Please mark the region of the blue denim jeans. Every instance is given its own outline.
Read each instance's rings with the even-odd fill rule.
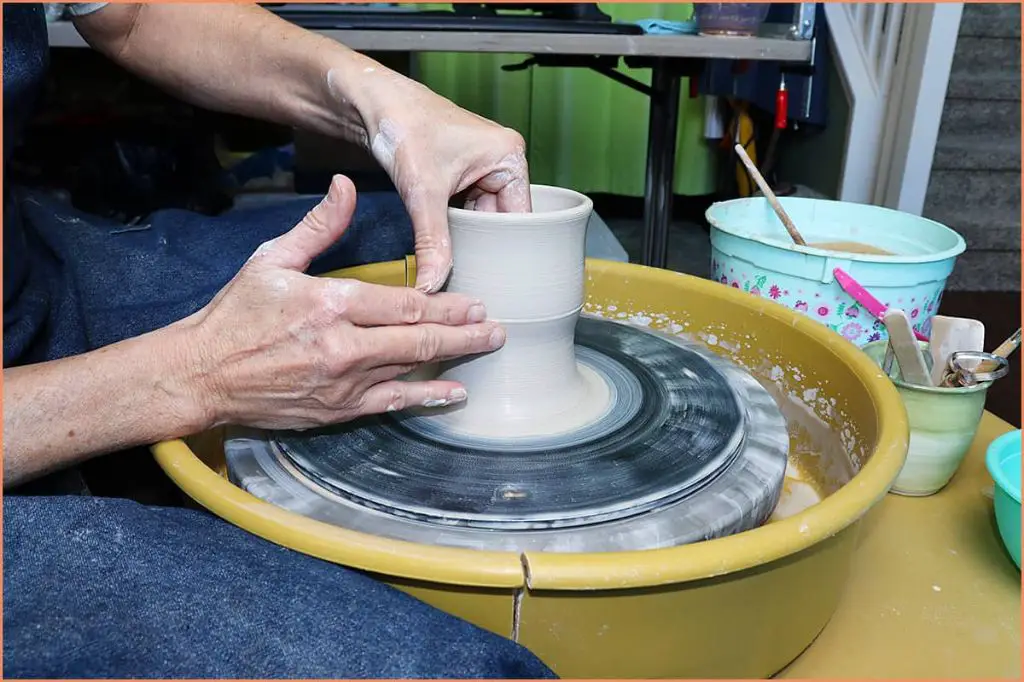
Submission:
[[[282,234],[298,223],[315,202],[307,197],[262,207],[231,210],[215,218],[177,209],[157,211],[140,224],[129,226],[78,211],[55,197],[41,192],[16,189],[13,195],[35,250],[59,255],[61,262],[58,273],[40,275],[39,288],[49,287],[51,305],[62,309],[51,313],[55,329],[44,359],[53,359],[83,352],[163,327],[200,309],[229,281],[261,243]],[[398,259],[413,252],[413,234],[410,221],[398,194],[387,192],[359,193],[354,218],[340,240],[311,264],[310,275],[354,265]]]
[[[141,506],[131,501],[85,497],[6,497],[3,506],[4,571],[3,662],[5,677],[86,678],[549,678],[554,676],[538,659],[517,644],[448,615],[363,574],[279,547],[204,513],[190,510]]]

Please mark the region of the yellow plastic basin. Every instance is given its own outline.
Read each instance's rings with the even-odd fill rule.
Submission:
[[[805,470],[813,472],[825,499],[798,514],[731,537],[667,549],[593,554],[503,553],[426,546],[362,534],[308,519],[262,501],[227,482],[219,432],[154,445],[156,461],[183,491],[208,510],[270,541],[340,564],[361,569],[457,616],[524,643],[563,677],[763,677],[777,672],[801,653],[823,629],[837,605],[855,547],[859,519],[885,495],[904,462],[908,440],[906,416],[895,389],[870,359],[834,332],[782,306],[712,282],[657,269],[605,261],[587,261],[587,303],[589,312],[633,321],[706,340],[710,348],[743,365],[779,396],[788,396],[807,411],[807,417],[833,433],[842,448],[814,452],[814,434],[797,427],[791,432]],[[408,263],[395,262],[355,268],[332,274],[399,286],[406,283]]]

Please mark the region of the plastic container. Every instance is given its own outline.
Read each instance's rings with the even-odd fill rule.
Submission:
[[[781,203],[808,243],[851,242],[866,244],[900,255],[878,255],[838,252],[795,245],[763,196],[716,203],[705,214],[711,226],[712,277],[719,282],[773,300],[830,327],[856,345],[887,339],[884,326],[852,299],[835,280],[833,270],[839,266],[884,304],[905,309],[915,329],[929,336],[932,317],[937,313],[945,285],[956,259],[966,248],[963,238],[952,229],[928,219],[875,206],[806,198],[780,198]]]
[[[983,413],[989,382],[970,387],[950,388],[911,385],[902,382],[897,371],[894,381],[906,410],[910,429],[910,437],[907,458],[891,489],[894,493],[910,496],[926,496],[936,493],[946,486],[956,473],[977,433]],[[888,342],[872,342],[862,349],[877,364],[882,365]],[[928,343],[919,342],[922,351],[927,353]]]
[[[723,35],[741,37],[747,37],[755,35],[766,19],[770,8],[770,3],[695,3],[694,8],[694,14],[700,35]]]
[[[995,483],[994,494],[994,506],[997,525],[1003,542],[1009,554],[1019,569],[1021,565],[1021,430],[1014,430],[994,440],[988,447],[986,459],[987,467]]]

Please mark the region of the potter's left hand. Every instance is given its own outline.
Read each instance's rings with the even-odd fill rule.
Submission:
[[[406,206],[414,226],[417,262],[417,288],[427,292],[437,291],[445,282],[453,263],[447,221],[449,198],[465,192],[466,208],[483,211],[526,212],[531,210],[528,170],[523,137],[519,133],[467,111],[421,85],[376,64],[361,79],[366,97],[360,107],[370,150],[392,179]]]
[[[131,71],[204,108],[240,114],[356,141],[367,147],[390,175],[405,203],[416,233],[417,287],[431,294],[443,286],[452,263],[447,221],[449,198],[464,191],[471,209],[520,213],[531,210],[525,145],[520,134],[464,110],[420,84],[324,36],[307,31],[253,4],[107,3],[102,9],[75,20],[75,26],[92,46]]]

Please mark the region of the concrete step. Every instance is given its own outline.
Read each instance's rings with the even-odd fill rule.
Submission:
[[[946,134],[939,137],[932,166],[933,170],[1021,170],[1021,142],[1019,133],[1002,136],[994,136],[981,132],[966,134]]]
[[[957,74],[952,74],[947,88],[947,99],[955,99],[1011,100],[1020,102],[1021,98],[1021,81],[1019,72],[990,72],[978,74],[965,72]]]
[[[958,258],[953,272],[947,282],[947,289],[954,291],[1006,291],[1017,292],[1021,291],[1021,251],[998,251],[976,250],[966,252]],[[1012,310],[1006,314],[1016,314]]]
[[[967,73],[977,75],[984,73],[1005,72],[1020,73],[1021,42],[1019,38],[994,38],[965,36],[958,39],[952,65],[952,73],[956,74]]]
[[[1019,135],[1021,128],[1021,101],[999,100],[979,100],[952,98],[947,97],[944,106],[940,130],[940,138],[945,135],[974,134],[986,134],[990,136],[997,136],[1001,139],[1009,135]]]
[[[959,32],[959,36],[976,37],[1021,38],[1021,6],[1017,3],[965,3]]]
[[[1013,208],[1008,207],[982,211],[976,211],[961,209],[937,208],[926,206],[923,215],[954,230],[964,238],[969,250],[1019,251],[1021,247],[1021,219],[1019,207]]]
[[[931,175],[925,201],[925,208],[935,214],[943,213],[949,215],[956,211],[977,212],[983,214],[998,210],[1019,210],[1021,203],[1021,172],[1015,171],[934,170]]]

